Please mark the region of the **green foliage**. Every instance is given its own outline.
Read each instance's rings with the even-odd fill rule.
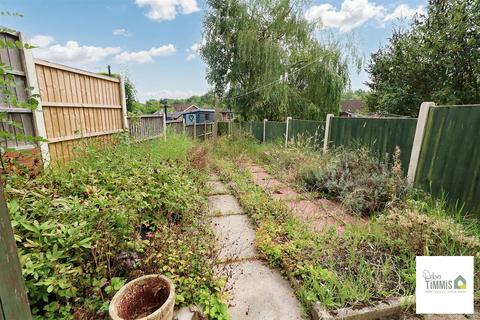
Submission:
[[[282,202],[273,200],[259,188],[255,186],[249,173],[238,169],[238,162],[244,160],[246,156],[260,155],[269,147],[248,146],[251,142],[222,141],[214,148],[215,164],[224,180],[234,182],[234,190],[247,214],[251,217],[257,227],[255,244],[258,250],[265,258],[271,266],[280,268],[294,279],[301,288],[296,292],[300,300],[307,306],[316,301],[331,310],[343,307],[361,307],[372,304],[390,297],[398,297],[413,294],[415,289],[415,255],[474,255],[476,266],[480,261],[479,249],[480,235],[478,227],[472,226],[452,220],[441,203],[422,200],[424,195],[418,194],[418,199],[412,197],[398,204],[395,209],[386,211],[378,217],[371,217],[368,223],[347,225],[342,233],[327,228],[324,232],[312,231],[308,225],[292,214]],[[480,290],[475,290],[476,297],[480,294]]]
[[[373,54],[367,70],[370,74],[370,81],[369,86],[371,91],[366,100],[368,107],[372,111],[412,116],[417,116],[421,102],[428,101],[434,101],[440,104],[463,104],[478,103],[480,99],[480,53],[478,49],[480,45],[480,2],[476,0],[466,0],[438,1],[430,0],[426,16],[417,16],[408,31],[395,30],[388,45]]]
[[[303,174],[303,180],[307,188],[341,201],[347,209],[353,213],[369,215],[381,211],[406,197],[408,190],[406,182],[403,177],[400,167],[400,163],[397,156],[392,172],[385,164],[379,164],[377,160],[371,156],[370,152],[366,148],[354,149],[354,150],[339,148],[340,149],[330,151],[327,159],[323,165],[306,168]]]
[[[102,150],[92,145],[77,151],[81,153],[68,166],[51,168],[32,180],[27,176],[8,176],[6,192],[19,253],[33,314],[38,319],[71,319],[74,313],[88,318],[105,319],[109,299],[125,282],[145,273],[164,273],[174,281],[178,293],[177,304],[184,305],[200,302],[197,292],[202,288],[210,290],[213,296],[220,298],[221,283],[213,277],[211,255],[215,254],[212,236],[201,220],[206,209],[206,202],[202,191],[206,180],[204,172],[190,166],[187,156],[192,144],[186,137],[171,135],[168,141],[154,140],[140,144],[133,144],[126,138],[116,146]]]
[[[341,54],[337,43],[321,44],[316,40],[315,25],[306,21],[303,16],[305,0],[287,0],[249,1],[231,0],[227,1],[209,0],[207,4],[209,8],[204,20],[204,37],[206,42],[201,51],[208,68],[207,79],[214,87],[215,93],[240,113],[243,119],[257,119],[284,120],[286,115],[306,119],[323,119],[327,113],[337,113],[341,94],[348,84],[348,72],[347,61]]]

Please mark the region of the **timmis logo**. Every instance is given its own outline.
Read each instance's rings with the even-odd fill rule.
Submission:
[[[467,284],[465,278],[460,275],[454,279],[442,279],[442,276],[428,270],[423,270],[423,276],[425,280],[426,284],[426,289],[429,290],[467,290]]]

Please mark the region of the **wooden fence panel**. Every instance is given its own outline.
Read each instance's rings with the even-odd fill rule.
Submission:
[[[122,99],[119,79],[103,76],[37,59],[35,59],[36,72],[43,110],[46,131],[52,162],[67,162],[74,157],[74,148],[88,141],[96,140],[102,142],[110,141],[111,135],[123,131]]]
[[[181,134],[183,133],[183,122],[175,121],[165,123],[167,124],[167,128],[170,128],[174,133]]]
[[[141,116],[133,117],[128,117],[129,128],[131,136],[137,141],[141,141],[149,139],[157,138],[163,135],[164,125],[163,115],[145,115]]]
[[[25,65],[23,52],[17,48],[0,48],[0,62],[12,68],[7,72],[13,75],[15,80],[15,87],[8,88],[16,95],[19,102],[24,102],[27,98]],[[4,122],[0,122],[0,129],[15,135],[19,134],[33,136],[34,134],[32,111],[27,109],[17,108],[5,104],[0,98],[0,112],[7,113],[7,120],[16,122],[21,128],[10,125]],[[5,139],[0,139],[0,147],[6,148],[23,149],[30,149],[35,148],[35,144],[31,142],[27,142],[20,139]],[[0,39],[4,41],[10,41],[14,42],[19,40],[19,34],[0,33]]]

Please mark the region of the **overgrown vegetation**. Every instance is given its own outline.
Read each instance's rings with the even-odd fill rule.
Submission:
[[[415,255],[474,255],[476,271],[480,265],[480,231],[475,222],[469,223],[457,217],[451,217],[444,208],[443,203],[426,198],[423,194],[411,193],[385,209],[380,208],[376,216],[372,216],[366,224],[350,224],[341,234],[332,228],[323,232],[312,232],[308,225],[293,215],[282,202],[273,200],[261,189],[255,186],[249,172],[238,169],[242,162],[254,156],[270,163],[270,169],[280,170],[283,165],[292,168],[297,172],[302,172],[302,161],[292,162],[284,159],[308,158],[309,153],[286,149],[279,151],[275,146],[259,145],[248,139],[223,140],[215,148],[215,165],[224,180],[234,182],[234,192],[257,228],[256,246],[271,266],[277,267],[290,275],[299,285],[298,296],[305,305],[318,301],[330,310],[351,306],[356,308],[372,304],[389,297],[397,297],[413,294],[415,286]],[[480,275],[478,271],[475,276],[476,297],[480,299]],[[327,157],[347,156],[347,151],[343,150]],[[364,152],[360,150],[349,155],[350,161]],[[349,178],[349,184],[364,183],[360,180]],[[342,175],[331,175],[330,180],[342,179]],[[327,165],[331,161],[319,161],[318,166]],[[316,161],[307,161],[306,167],[310,165]],[[323,157],[316,154],[317,159]],[[302,179],[300,174],[296,179]],[[372,165],[370,161],[365,165]]]
[[[308,189],[318,192],[324,196],[339,200],[352,213],[363,215],[369,215],[383,210],[388,207],[393,207],[397,203],[405,199],[408,194],[408,188],[402,172],[398,151],[394,159],[394,163],[391,169],[385,163],[379,163],[365,147],[356,149],[348,149],[342,148],[330,151],[323,163],[312,165],[304,169],[302,179]]]
[[[226,319],[226,306],[221,303],[222,281],[215,279],[212,269],[215,253],[210,231],[201,220],[206,209],[204,160],[195,158],[202,153],[192,152],[192,143],[185,137],[170,135],[167,142],[157,140],[140,144],[131,144],[127,138],[119,137],[118,146],[103,150],[90,146],[81,151],[83,155],[65,167],[52,168],[33,179],[26,175],[17,174],[7,176],[6,194],[32,311],[36,319],[106,319],[109,300],[125,282],[146,273],[160,273],[170,277],[176,286],[176,305],[197,304],[207,309],[210,319]]]

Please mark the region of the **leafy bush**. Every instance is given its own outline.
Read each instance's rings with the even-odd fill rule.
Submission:
[[[397,153],[395,163],[391,171],[386,165],[378,163],[378,161],[372,157],[367,149],[361,148],[353,150],[341,148],[330,152],[322,166],[313,166],[305,169],[303,173],[303,181],[308,189],[322,193],[333,198],[338,199],[353,213],[360,214],[371,214],[383,210],[390,204],[404,198],[408,193],[408,189],[400,169],[400,165]]]
[[[84,155],[66,166],[51,168],[34,179],[20,175],[8,176],[6,192],[19,253],[33,314],[37,319],[105,319],[109,299],[123,283],[147,272],[164,273],[171,277],[178,291],[177,304],[182,305],[202,302],[196,292],[202,289],[211,293],[211,299],[218,299],[221,285],[213,276],[210,256],[215,253],[212,236],[200,221],[206,208],[205,197],[202,192],[206,179],[202,171],[191,167],[186,155],[192,146],[190,141],[180,136],[170,136],[167,142],[157,140],[139,144],[131,144],[127,139],[116,147],[106,150],[90,147],[80,150]]]

